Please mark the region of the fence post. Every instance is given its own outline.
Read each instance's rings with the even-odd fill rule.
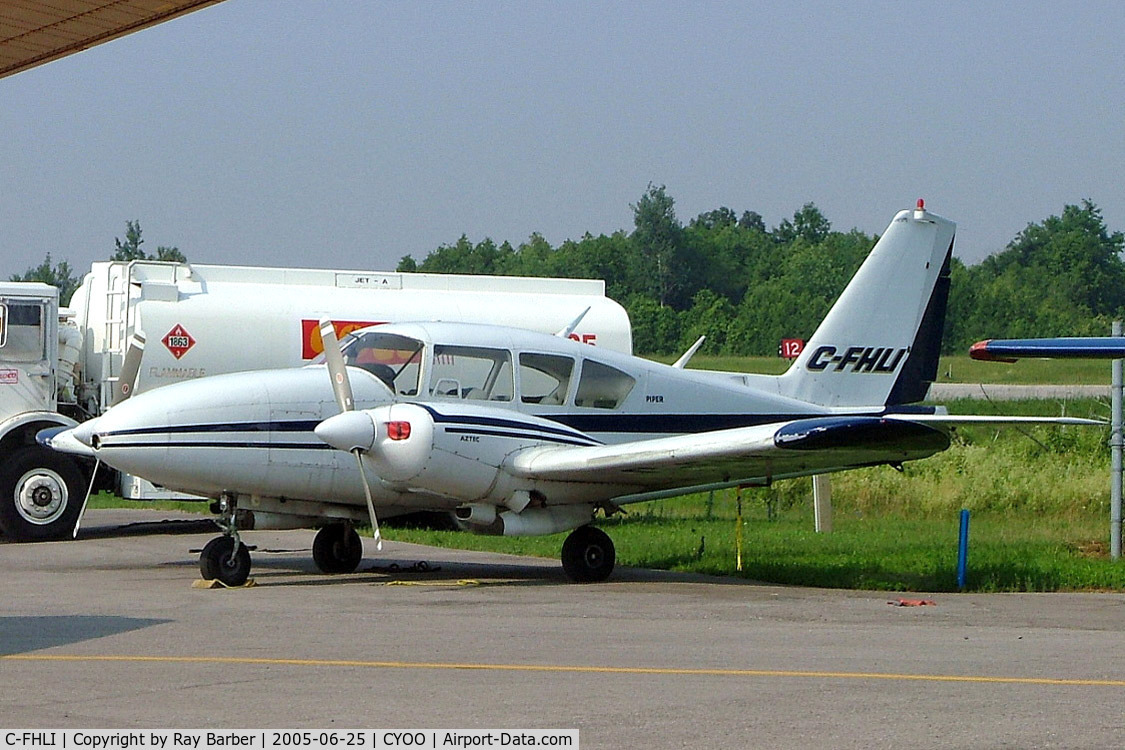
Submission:
[[[831,491],[831,481],[829,475],[823,474],[821,475],[814,475],[812,479],[814,508],[814,525],[816,533],[831,533],[833,529]]]

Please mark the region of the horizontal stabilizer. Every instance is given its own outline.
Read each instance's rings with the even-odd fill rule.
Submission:
[[[1002,339],[983,340],[970,346],[969,354],[972,359],[986,361],[1013,362],[1022,357],[1044,358],[1103,359],[1125,359],[1125,337],[1060,337],[1058,338]]]

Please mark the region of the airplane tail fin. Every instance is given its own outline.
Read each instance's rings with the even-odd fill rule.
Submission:
[[[826,406],[839,407],[906,404],[922,400],[937,373],[950,281],[950,263],[956,224],[925,210],[921,200],[917,209],[898,213],[788,371],[777,380],[783,395]]]

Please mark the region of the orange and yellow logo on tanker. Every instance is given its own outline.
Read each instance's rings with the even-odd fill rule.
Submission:
[[[324,347],[319,328],[319,320],[302,319],[301,323],[302,327],[302,358],[306,360],[312,359],[323,353]],[[387,321],[343,321],[333,320],[333,325],[337,338],[341,339],[348,334],[358,329],[381,324]]]

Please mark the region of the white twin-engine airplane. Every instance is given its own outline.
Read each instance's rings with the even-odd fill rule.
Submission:
[[[338,347],[332,324],[322,322],[327,364],[296,369],[237,373],[176,384],[138,395],[70,431],[41,438],[59,449],[86,451],[107,464],[172,489],[218,498],[224,535],[211,541],[200,556],[203,576],[237,586],[249,576],[251,559],[236,527],[236,511],[250,511],[258,528],[322,527],[314,541],[313,558],[324,572],[354,572],[364,552],[354,524],[370,521],[381,549],[377,517],[427,510],[451,511],[468,530],[512,536],[572,531],[562,549],[563,570],[575,582],[601,581],[611,574],[616,556],[610,537],[590,524],[598,509],[611,516],[625,504],[697,491],[773,480],[925,458],[949,447],[948,425],[969,421],[1050,421],[1077,425],[1091,420],[950,416],[935,408],[903,406],[923,399],[937,371],[955,224],[926,211],[920,201],[917,210],[899,212],[790,369],[779,377],[684,370],[686,359],[669,366],[548,335],[491,326],[448,323],[385,324],[353,333]]]

